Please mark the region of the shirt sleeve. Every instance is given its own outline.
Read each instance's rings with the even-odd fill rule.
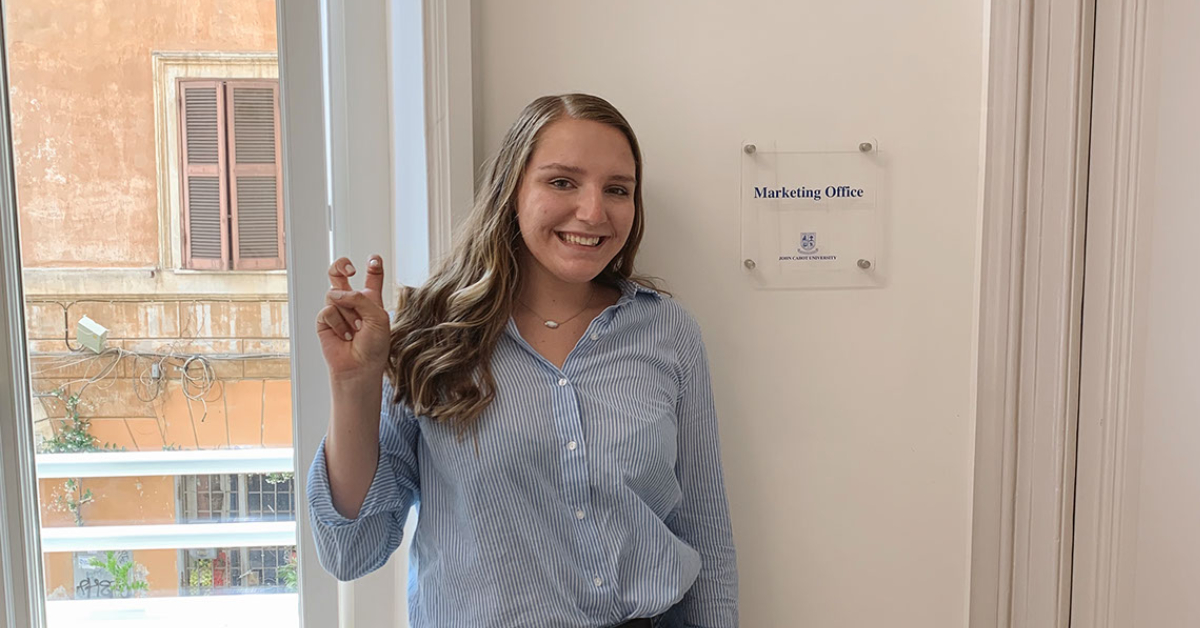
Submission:
[[[346,581],[358,578],[383,566],[399,545],[408,513],[419,493],[419,471],[417,457],[419,425],[406,408],[393,402],[393,389],[389,381],[384,381],[380,425],[380,448],[377,469],[358,516],[354,519],[345,518],[333,507],[326,463],[324,438],[308,471],[307,492],[318,557],[321,565],[338,580]]]
[[[700,553],[701,569],[694,584],[679,602],[666,613],[662,625],[667,628],[735,628],[738,624],[738,580],[735,551],[721,461],[718,426],[705,347],[696,328],[693,341],[684,354],[685,371],[682,391],[677,403],[678,439],[677,473],[682,491],[682,502],[666,523],[676,535]]]

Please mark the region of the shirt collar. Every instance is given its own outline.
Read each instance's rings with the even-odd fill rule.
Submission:
[[[656,290],[649,288],[629,279],[621,279],[619,282],[619,288],[621,292],[621,296],[616,305],[623,305],[632,301],[636,298],[638,294],[644,294],[660,300],[663,296]]]

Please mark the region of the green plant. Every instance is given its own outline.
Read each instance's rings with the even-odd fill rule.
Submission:
[[[278,485],[293,479],[295,473],[291,472],[273,472],[265,475],[265,482],[272,485]]]
[[[81,492],[81,485],[74,479],[69,479],[62,485],[62,492],[55,495],[55,504],[60,509],[64,509],[72,513],[77,526],[83,526],[82,506],[95,500],[91,488]]]
[[[78,393],[68,394],[60,387],[48,393],[63,403],[65,410],[65,417],[59,420],[59,428],[51,439],[42,440],[38,449],[42,453],[71,453],[107,450],[115,451],[123,449],[111,444],[99,445],[96,438],[90,431],[90,420],[80,412],[81,400]]]
[[[112,579],[111,590],[114,596],[129,597],[148,592],[149,586],[146,579],[147,571],[145,567],[135,561],[121,559],[115,551],[106,551],[105,560],[93,557],[89,560],[89,566],[105,570]]]
[[[42,441],[40,450],[44,453],[88,452],[97,450],[96,439],[90,432],[90,421],[79,412],[80,398],[78,394],[67,394],[60,388],[48,393],[63,403],[66,414],[59,424],[59,428],[52,438]]]
[[[289,592],[298,590],[297,556],[294,549],[290,554],[286,565],[279,567],[277,573],[279,582],[285,586]]]

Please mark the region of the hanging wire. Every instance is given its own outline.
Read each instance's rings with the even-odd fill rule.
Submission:
[[[207,416],[207,405],[213,388],[223,391],[223,384],[217,376],[213,363],[219,361],[240,361],[277,359],[291,357],[289,353],[240,353],[206,354],[178,350],[180,341],[170,342],[161,351],[133,351],[118,347],[109,347],[96,354],[90,354],[86,348],[70,343],[70,308],[78,303],[93,302],[113,304],[114,300],[79,300],[70,302],[52,301],[63,309],[63,341],[69,352],[62,354],[41,354],[41,366],[33,372],[34,376],[53,377],[53,371],[69,369],[87,363],[84,376],[62,383],[58,388],[65,389],[82,383],[77,395],[93,384],[106,389],[116,382],[111,377],[122,360],[128,359],[139,366],[135,373],[135,393],[140,401],[151,404],[163,393],[169,380],[168,373],[173,369],[178,373],[179,387],[187,399],[201,403],[204,409],[201,421]],[[55,395],[46,393],[36,393],[35,397],[49,397]],[[93,374],[91,365],[98,365],[98,370]]]

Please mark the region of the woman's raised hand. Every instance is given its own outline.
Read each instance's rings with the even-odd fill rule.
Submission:
[[[368,261],[365,285],[362,290],[353,290],[348,279],[357,272],[347,257],[340,258],[331,265],[328,272],[331,286],[325,297],[325,306],[317,315],[317,331],[331,378],[336,381],[371,380],[378,382],[382,376],[390,348],[390,321],[382,300],[384,280],[383,260],[379,255],[372,255]]]

